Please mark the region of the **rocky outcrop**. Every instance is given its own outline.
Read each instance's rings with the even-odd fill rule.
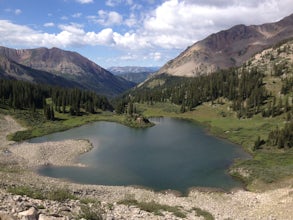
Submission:
[[[49,200],[42,200],[34,199],[24,196],[14,195],[0,191],[0,220],[14,220],[18,219],[23,220],[56,220],[91,219],[105,219],[109,220],[120,219],[126,219],[130,220],[139,219],[150,219],[148,220],[157,219],[183,219],[178,217],[177,217],[171,212],[164,211],[159,215],[153,214],[155,213],[145,211],[133,205],[125,205],[117,203],[98,202],[91,199],[89,203],[87,199],[79,200],[68,200],[60,202]],[[202,219],[195,215],[194,211],[189,214],[189,219]]]
[[[62,220],[71,219],[77,217],[80,211],[80,205],[81,205],[79,201],[69,200],[65,202],[60,202],[47,200],[43,200],[33,199],[26,196],[13,195],[2,191],[0,194],[0,219],[10,219],[33,220],[58,219]]]

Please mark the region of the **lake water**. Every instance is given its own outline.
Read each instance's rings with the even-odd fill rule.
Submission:
[[[217,138],[206,133],[202,127],[189,121],[177,119],[165,118],[155,118],[151,120],[156,123],[156,126],[144,129],[134,129],[116,123],[108,122],[98,122],[89,124],[63,132],[56,133],[42,137],[30,140],[30,142],[37,142],[56,141],[68,139],[88,139],[94,146],[93,150],[79,157],[78,162],[87,165],[87,167],[59,167],[47,166],[39,169],[39,173],[42,175],[59,178],[64,178],[74,182],[89,184],[110,185],[138,185],[151,188],[157,190],[163,190],[170,189],[184,192],[189,188],[194,186],[199,187],[212,187],[228,189],[242,185],[226,173],[227,168],[231,165],[236,158],[247,158],[248,156],[240,147],[225,140]]]

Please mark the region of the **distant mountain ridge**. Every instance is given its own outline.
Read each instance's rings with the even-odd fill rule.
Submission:
[[[12,78],[34,82],[38,82],[40,81],[39,77],[45,74],[50,78],[57,78],[70,86],[71,84],[81,88],[92,90],[98,93],[110,96],[117,95],[134,86],[134,83],[128,81],[120,77],[115,76],[108,71],[86,58],[75,52],[67,51],[56,48],[49,49],[47,48],[27,49],[17,50],[4,47],[0,47],[0,66],[2,74],[1,75],[7,78]],[[52,84],[55,84],[55,80],[50,80],[46,83]],[[42,80],[45,84],[47,80]],[[26,72],[22,70],[26,68]]]
[[[277,22],[260,25],[253,25],[249,26],[241,25],[237,25],[229,29],[213,34],[189,47],[178,56],[164,65],[156,74],[167,74],[171,75],[192,77],[204,74],[209,74],[217,70],[240,66],[256,53],[277,43],[283,40],[293,37],[293,14]]]
[[[108,67],[110,68],[106,69],[115,75],[118,75],[127,80],[130,81],[137,83],[140,83],[147,79],[148,76],[155,72],[159,70],[159,67],[148,67],[130,66],[126,66],[124,67]]]

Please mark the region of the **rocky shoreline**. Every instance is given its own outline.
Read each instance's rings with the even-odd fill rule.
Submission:
[[[63,166],[80,165],[75,163],[75,157],[91,149],[90,142],[83,140],[70,140],[59,142],[52,142],[36,144],[24,143],[14,144],[6,140],[7,135],[23,128],[9,116],[0,115],[0,198],[0,219],[74,219],[191,219],[204,219],[211,215],[216,219],[288,219],[293,218],[293,180],[289,179],[282,187],[262,192],[251,192],[240,189],[227,193],[218,191],[192,189],[187,196],[181,196],[168,192],[155,192],[151,190],[132,187],[90,185],[76,184],[63,180],[40,176],[34,170],[37,166],[50,164]],[[61,201],[44,195],[55,190],[69,194]],[[42,198],[31,198],[35,196],[17,195],[17,189],[25,189],[29,189],[34,193],[39,192]],[[156,208],[160,209],[159,213]]]

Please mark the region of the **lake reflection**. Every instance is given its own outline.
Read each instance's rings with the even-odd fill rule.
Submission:
[[[34,142],[57,141],[67,139],[89,139],[93,145],[94,149],[78,158],[78,162],[85,164],[89,167],[43,167],[39,170],[40,174],[52,177],[65,178],[74,182],[90,184],[111,185],[139,185],[152,188],[156,190],[174,189],[184,192],[190,187],[196,186],[205,187],[214,187],[228,189],[239,186],[241,184],[225,173],[227,169],[232,163],[235,158],[246,158],[247,154],[238,146],[224,140],[208,135],[201,126],[185,120],[166,118],[155,118],[151,120],[157,124],[154,127],[145,129],[133,129],[116,123],[106,122],[97,122],[63,132],[53,134],[30,140]]]

